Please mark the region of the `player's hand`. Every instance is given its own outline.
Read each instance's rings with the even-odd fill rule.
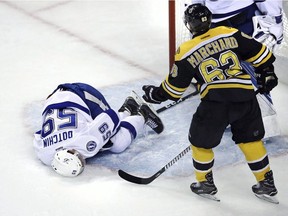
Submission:
[[[278,84],[278,78],[274,72],[275,71],[265,71],[264,73],[258,74],[257,79],[257,83],[259,86],[259,90],[260,94],[269,94],[271,90],[277,86]]]
[[[160,93],[158,93],[159,91],[159,87],[158,87],[151,85],[144,85],[142,88],[142,90],[146,93],[142,96],[145,101],[151,103],[155,104],[159,104],[164,101],[158,94]]]

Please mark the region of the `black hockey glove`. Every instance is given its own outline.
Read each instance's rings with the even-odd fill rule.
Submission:
[[[258,89],[260,94],[269,94],[272,89],[278,85],[278,78],[274,72],[274,68],[275,67],[271,66],[260,71],[256,71],[257,75],[257,79]]]
[[[142,88],[142,90],[146,93],[142,96],[145,101],[150,103],[159,104],[162,102],[167,100],[160,92],[160,88],[152,85],[144,85]]]

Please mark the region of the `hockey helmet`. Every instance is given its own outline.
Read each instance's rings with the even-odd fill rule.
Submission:
[[[73,149],[71,150],[66,149],[62,149],[62,150],[57,151],[55,155],[51,164],[52,168],[59,174],[63,176],[69,177],[73,177],[77,176],[83,172],[85,164],[85,161],[82,156],[79,152]]]
[[[204,33],[210,29],[212,17],[212,13],[211,12],[207,7],[203,5],[198,3],[199,4],[193,4],[188,6],[184,13],[184,18],[183,18],[185,26],[186,26],[193,36],[196,36]]]

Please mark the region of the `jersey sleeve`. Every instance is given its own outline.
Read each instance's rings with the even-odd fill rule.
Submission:
[[[99,115],[90,123],[88,125],[85,129],[79,133],[74,142],[70,144],[68,148],[76,149],[84,158],[89,158],[95,156],[110,139],[114,135],[117,133],[120,124],[120,120],[118,115],[113,109],[109,109]]]
[[[89,134],[94,136],[101,137],[102,142],[105,143],[116,133],[120,123],[120,120],[118,114],[112,109],[110,109],[102,113],[98,116],[90,123],[88,131]]]
[[[243,60],[248,62],[252,64],[254,68],[264,68],[270,66],[275,61],[275,57],[268,47],[260,43],[251,37],[242,32],[239,31],[234,35],[238,42],[238,52]]]
[[[264,68],[270,66],[275,61],[275,57],[269,48],[262,44],[257,41],[251,37],[242,32],[237,31],[236,35],[235,35],[239,44],[239,52],[244,60],[252,64],[256,69],[259,68]]]
[[[195,45],[194,42],[190,41],[182,44],[178,49],[175,56],[175,60],[172,68],[169,74],[163,82],[161,83],[162,93],[168,99],[176,101],[180,99],[183,94],[187,89],[191,83],[192,78],[195,74],[195,72],[191,65],[187,60],[187,57],[189,57],[189,52],[191,49],[191,45],[192,47]]]
[[[267,0],[263,1],[256,1],[256,5],[263,15],[267,15],[271,16],[276,17],[282,14],[283,6],[283,0]]]
[[[180,61],[178,62],[176,61],[173,66],[171,71],[164,81],[161,83],[162,93],[166,98],[172,100],[176,101],[180,99],[183,94],[189,86],[191,82],[192,78],[191,73],[187,73],[188,71],[185,66],[185,63]]]

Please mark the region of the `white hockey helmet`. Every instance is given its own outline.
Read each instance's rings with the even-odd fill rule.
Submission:
[[[72,150],[64,149],[57,152],[56,153],[51,164],[52,168],[59,174],[63,176],[70,177],[74,177],[80,175],[84,169],[85,163],[85,161],[82,156],[79,152],[73,149]]]

